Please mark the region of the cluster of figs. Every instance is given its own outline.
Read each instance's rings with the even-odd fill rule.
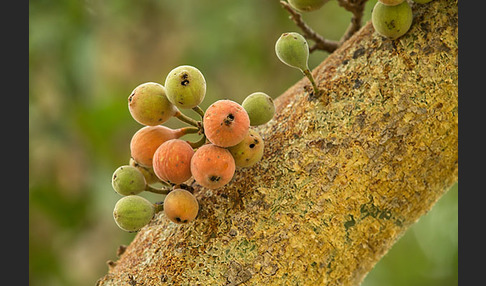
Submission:
[[[188,223],[196,219],[199,209],[199,203],[187,183],[191,180],[203,187],[210,189],[221,188],[230,182],[237,170],[251,167],[263,158],[264,140],[254,127],[268,122],[274,117],[275,107],[272,98],[264,92],[254,92],[247,96],[241,104],[229,99],[217,100],[204,111],[200,106],[206,94],[206,81],[200,70],[190,65],[181,65],[170,71],[163,84],[154,82],[146,82],[137,86],[128,97],[128,109],[133,119],[143,126],[133,134],[130,143],[130,157],[129,164],[118,167],[114,172],[112,178],[112,188],[122,196],[115,205],[113,213],[116,224],[123,230],[130,232],[138,231],[149,222],[157,212],[162,211],[169,220],[179,224]],[[139,195],[143,191],[162,194],[162,201],[154,203]],[[171,118],[177,118],[187,126],[175,129],[163,125]],[[197,113],[201,120],[196,120],[180,111],[191,110]],[[196,134],[201,137],[195,142],[183,139],[186,134]]]

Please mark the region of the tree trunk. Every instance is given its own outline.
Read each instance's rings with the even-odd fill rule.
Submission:
[[[143,228],[116,261],[111,263],[107,274],[98,281],[98,285],[357,285],[413,223],[426,213],[457,179],[458,171],[458,18],[457,0],[435,0],[427,4],[412,4],[414,19],[411,29],[402,37],[396,40],[386,39],[376,34],[370,22],[318,66],[312,73],[325,95],[314,97],[309,81],[303,78],[275,100],[276,114],[270,122],[257,128],[266,142],[263,160],[251,168],[238,169],[230,184],[218,190],[205,189],[194,183],[194,192],[200,203],[200,211],[196,220],[188,225],[176,225],[159,212],[149,225]]]

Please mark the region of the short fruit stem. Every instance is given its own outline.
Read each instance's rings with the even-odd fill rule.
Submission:
[[[318,96],[320,95],[321,91],[319,90],[309,69],[305,69],[307,70],[303,70],[304,75],[308,78],[312,85],[314,90],[315,95]]]
[[[192,109],[197,112],[201,117],[202,120],[204,118],[204,114],[205,114],[203,109],[199,106],[197,106]]]
[[[184,122],[196,127],[199,127],[198,122],[195,120],[187,116],[179,111],[177,111],[174,116],[175,117],[183,122]]]
[[[200,130],[200,128],[196,127],[184,127],[180,129],[182,130],[181,131],[184,135],[187,134],[191,134],[198,133]]]
[[[187,141],[193,149],[199,148],[200,147],[205,144],[206,140],[206,137],[203,133],[203,135],[198,141],[194,142]]]
[[[172,188],[167,183],[163,182],[162,182],[164,185],[164,187],[159,188],[155,188],[149,185],[146,186],[145,191],[151,192],[153,193],[166,195],[167,194],[171,191]],[[166,184],[168,185],[165,185]]]

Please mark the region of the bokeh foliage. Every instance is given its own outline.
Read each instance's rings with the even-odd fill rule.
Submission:
[[[119,245],[130,243],[134,235],[120,230],[113,221],[112,210],[119,197],[111,187],[111,175],[118,166],[129,163],[129,139],[141,126],[130,117],[127,106],[127,97],[138,84],[149,81],[163,83],[168,72],[177,65],[188,64],[198,67],[207,79],[207,95],[201,106],[206,109],[215,100],[229,98],[241,103],[245,96],[256,91],[263,91],[275,98],[303,76],[299,72],[282,64],[274,54],[274,43],[282,32],[299,31],[276,0],[172,0],[108,1],[94,0],[62,1],[30,0],[29,5],[29,263],[30,286],[91,285],[107,271],[106,260],[116,260],[116,250]],[[364,281],[364,285],[457,285],[457,185],[395,245]],[[304,19],[317,31],[327,38],[338,40],[347,27],[351,15],[331,0],[321,10],[303,15]],[[311,54],[309,65],[312,69],[329,54],[318,51]],[[365,21],[369,20],[374,0],[367,3]],[[170,119],[167,126],[180,127],[180,122]],[[161,198],[151,194],[142,194],[153,202]]]

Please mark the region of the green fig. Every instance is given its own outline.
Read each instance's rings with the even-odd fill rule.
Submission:
[[[145,178],[147,184],[153,184],[159,182],[159,180],[157,176],[156,176],[152,167],[146,167],[141,165],[131,157],[130,156],[129,165],[132,166],[136,168],[142,173]]]
[[[374,28],[376,32],[383,36],[394,40],[404,35],[410,28],[412,23],[413,17],[412,10],[410,6],[406,0],[400,4],[393,6],[389,6],[377,1],[372,11],[372,23]]]
[[[308,44],[305,38],[300,34],[296,32],[287,32],[282,34],[276,42],[275,49],[277,57],[285,64],[292,67],[299,69],[302,71],[309,70],[308,66],[309,50]]]
[[[199,105],[204,99],[206,92],[206,82],[202,73],[195,67],[187,65],[179,66],[170,71],[166,78],[165,83],[166,92],[168,100],[177,107],[183,109],[190,109]]]
[[[404,1],[406,0],[377,0],[380,2],[385,5],[390,6],[394,6],[400,4]]]
[[[177,110],[173,104],[168,100],[164,86],[153,82],[147,82],[136,87],[128,98],[128,103],[129,111],[133,118],[140,124],[148,126],[153,126],[161,124],[165,122],[173,116],[174,116]]]
[[[155,213],[155,206],[151,202],[144,198],[140,196],[134,195],[130,195],[121,198],[116,204],[113,212],[113,216],[117,225],[123,230],[130,232],[134,232],[140,230],[144,226],[150,222],[153,217]]]
[[[275,111],[275,106],[273,101],[271,97],[266,94],[262,92],[254,92],[246,97],[242,103],[243,108],[246,110],[250,119],[250,125],[253,126],[261,125],[266,123],[272,119],[274,115]]]
[[[236,167],[249,167],[255,164],[260,161],[263,155],[264,144],[263,140],[256,130],[250,129],[245,139],[241,142],[234,146],[228,148],[234,159]]]
[[[145,189],[146,185],[146,181],[144,176],[139,169],[133,166],[128,165],[124,165],[117,168],[113,174],[112,179],[112,186],[115,191],[121,195],[125,196],[128,195],[133,195],[137,194],[141,192]]]

